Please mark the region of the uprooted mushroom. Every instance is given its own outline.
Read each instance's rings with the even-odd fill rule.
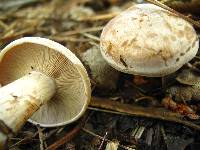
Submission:
[[[0,57],[0,82],[3,86],[0,90],[0,119],[9,130],[11,134],[16,133],[28,119],[33,123],[45,127],[53,127],[68,124],[78,119],[85,111],[89,102],[91,93],[89,79],[86,71],[84,67],[77,57],[69,50],[63,46],[57,43],[47,39],[36,37],[25,37],[11,43],[2,50]],[[5,139],[0,139],[0,143]]]

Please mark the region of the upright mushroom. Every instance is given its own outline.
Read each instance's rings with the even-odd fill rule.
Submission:
[[[120,71],[131,74],[153,77],[160,77],[174,72],[180,68],[186,63],[192,59],[196,54],[198,50],[199,46],[199,40],[197,35],[194,29],[191,24],[172,13],[159,7],[152,4],[138,4],[131,7],[114,18],[105,26],[102,32],[100,40],[101,52],[103,56],[111,66]]]
[[[0,57],[0,82],[3,86],[0,90],[0,118],[11,131],[15,133],[19,130],[29,117],[31,117],[29,121],[35,124],[39,124],[44,127],[53,127],[68,124],[78,119],[85,111],[89,102],[91,93],[89,79],[86,71],[84,67],[77,57],[69,50],[63,46],[53,41],[44,38],[34,37],[25,37],[11,43],[2,50]]]

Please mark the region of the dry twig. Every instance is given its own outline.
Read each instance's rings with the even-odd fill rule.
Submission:
[[[9,149],[13,148],[21,144],[22,143],[26,142],[27,141],[31,140],[39,134],[39,131],[37,131],[34,135],[26,137],[23,139],[22,139],[16,143],[10,146]],[[40,130],[42,131],[46,129],[44,128],[42,129]]]
[[[44,150],[44,140],[43,142],[44,136],[40,127],[41,126],[37,126],[38,131],[39,135],[40,145],[40,150]]]
[[[71,131],[64,135],[64,137],[63,137],[57,141],[46,148],[45,150],[54,150],[66,143],[68,142],[78,134],[81,129],[80,123],[79,125],[78,125],[71,130]]]
[[[105,141],[106,136],[107,138],[108,132],[106,132],[99,147],[98,150],[101,150]]]
[[[183,119],[183,115],[177,113],[171,112],[163,108],[143,107],[133,105],[125,104],[113,101],[112,100],[99,98],[93,97],[91,102],[90,105],[91,107],[95,107],[103,109],[110,110],[116,112],[121,112],[122,114],[138,116],[143,117],[153,118],[162,120],[175,122],[188,126],[197,130],[200,130],[200,126],[193,123],[194,122],[188,121]]]
[[[74,127],[71,131],[67,133],[61,138],[46,148],[45,150],[54,150],[58,148],[71,140],[78,134],[81,129],[85,124],[88,120],[92,114],[93,113],[91,113],[87,115],[81,119],[78,125]]]
[[[118,12],[111,12],[113,13],[104,14],[96,15],[88,17],[82,18],[78,21],[94,21],[105,20],[110,19],[118,15],[120,13]]]
[[[102,140],[104,139],[106,142],[112,142],[112,141],[108,139],[96,134],[97,133],[94,133],[91,131],[85,128],[82,128],[83,131],[95,137],[97,137]],[[130,148],[126,146],[119,144],[119,147],[123,148],[127,150],[131,149]]]
[[[200,23],[199,22],[192,19],[178,12],[164,4],[163,4],[160,2],[156,0],[146,0],[146,1],[156,5],[173,13],[186,20],[194,25],[199,28],[200,28]]]

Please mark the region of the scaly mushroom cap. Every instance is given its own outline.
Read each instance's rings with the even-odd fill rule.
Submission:
[[[167,11],[152,4],[139,4],[133,6],[111,20],[104,28],[101,35],[101,39],[100,43],[102,55],[108,62],[112,66],[116,69],[123,72],[133,74],[146,76],[153,77],[157,77],[166,75],[174,72],[184,65],[184,64],[192,59],[196,54],[198,50],[199,46],[199,40],[197,35],[194,29],[191,24],[186,21]]]
[[[51,127],[58,126],[70,123],[78,119],[85,111],[89,102],[91,93],[90,88],[90,84],[88,76],[86,71],[84,67],[77,57],[69,50],[63,46],[53,41],[47,39],[36,37],[26,37],[15,41],[11,43],[6,47],[2,50],[0,58],[0,82],[3,86],[16,80],[32,71],[37,71],[49,76],[55,79],[56,85],[56,93],[53,98],[44,105],[33,115],[29,121],[35,124],[39,124],[45,127]]]

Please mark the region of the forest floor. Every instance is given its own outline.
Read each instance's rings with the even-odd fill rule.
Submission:
[[[182,85],[176,79],[183,69],[188,69],[192,72],[196,72],[198,81],[200,58],[198,54],[191,62],[187,64],[174,74],[161,78],[153,78],[141,77],[120,73],[119,79],[116,84],[116,88],[111,90],[104,88],[99,88],[91,77],[92,89],[92,99],[87,111],[82,118],[72,124],[55,128],[47,128],[37,127],[28,122],[16,136],[10,139],[9,149],[16,150],[31,150],[38,149],[43,150],[47,149],[80,150],[102,150],[107,148],[107,150],[124,149],[130,150],[135,149],[144,150],[144,149],[167,150],[195,150],[199,149],[200,143],[200,121],[199,116],[200,104],[198,100],[191,100],[184,102],[178,102],[168,97],[166,90],[172,86],[177,86]],[[124,10],[137,2],[129,0],[17,0],[5,1],[0,2],[0,46],[2,50],[10,42],[21,37],[30,36],[36,36],[48,38],[62,44],[72,51],[76,56],[80,58],[81,54],[94,46],[99,46],[101,31],[108,21]],[[184,14],[198,20],[198,14],[184,13]],[[175,104],[178,108],[172,109],[171,103]],[[109,148],[112,144],[113,148]]]

